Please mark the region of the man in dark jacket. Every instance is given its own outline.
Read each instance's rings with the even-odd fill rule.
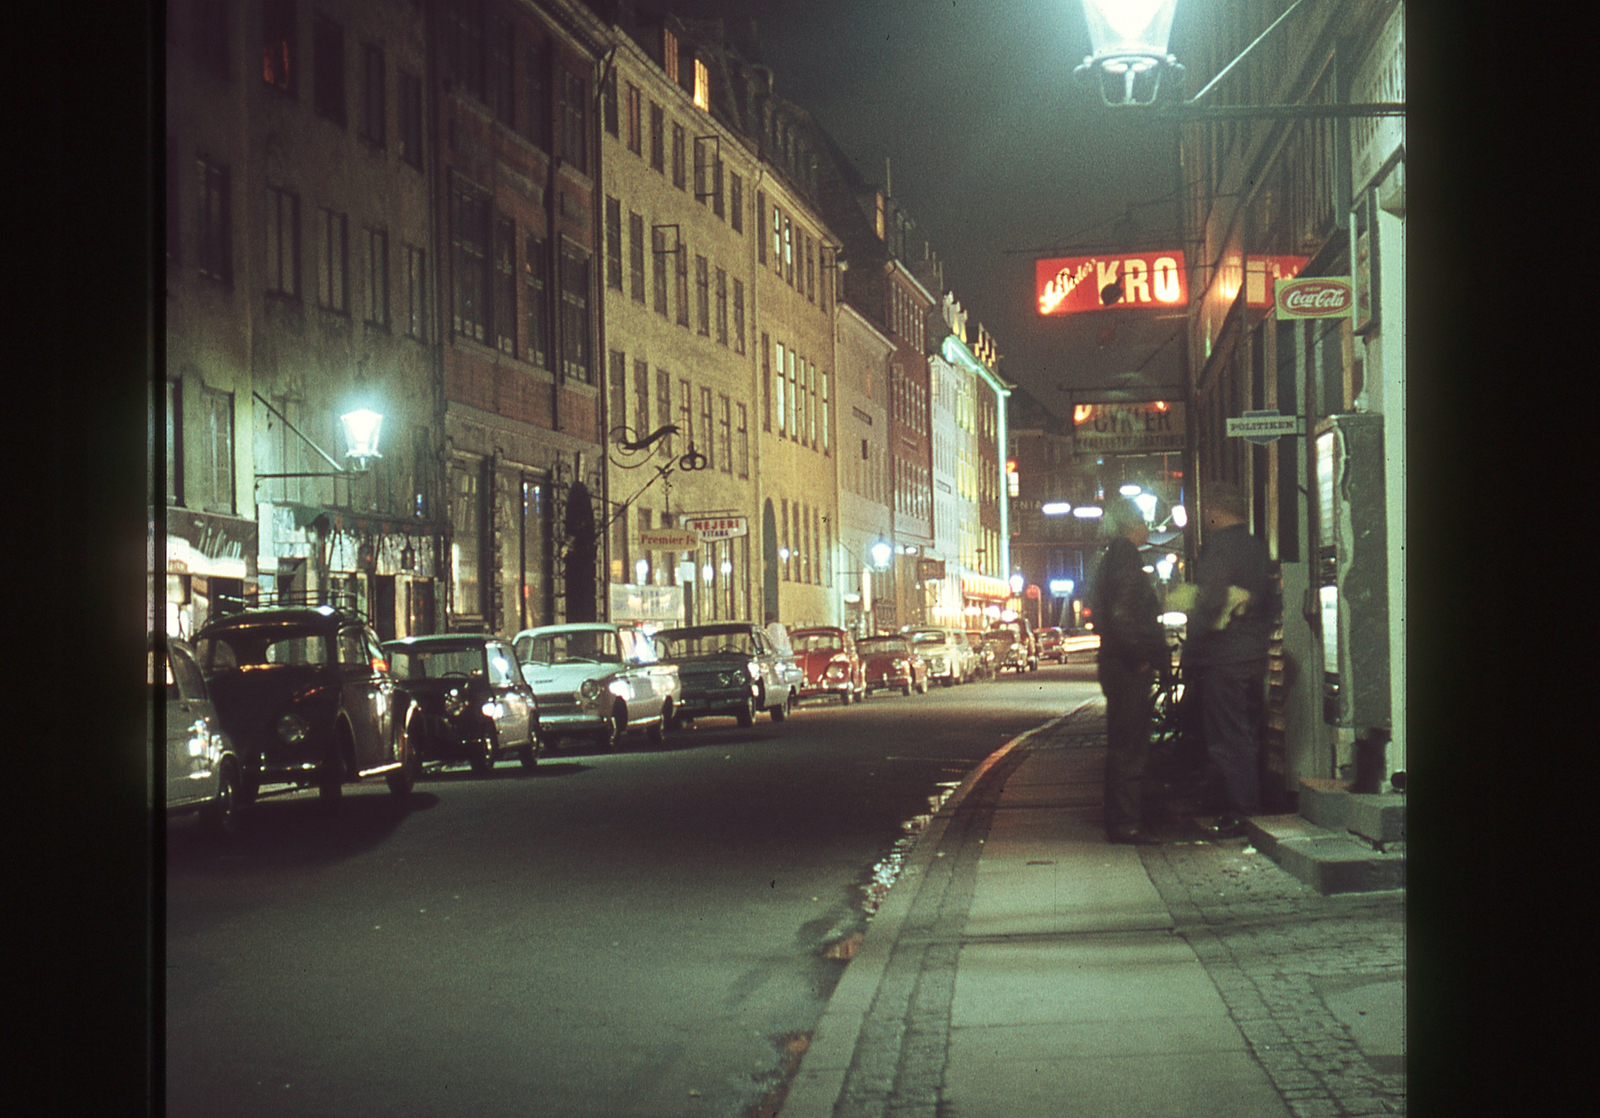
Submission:
[[[1093,617],[1100,640],[1097,675],[1106,699],[1107,745],[1104,808],[1108,842],[1150,844],[1159,841],[1142,826],[1142,781],[1148,757],[1156,678],[1170,673],[1170,654],[1159,619],[1160,605],[1137,549],[1147,543],[1150,531],[1139,509],[1129,500],[1119,497],[1105,503],[1104,524],[1112,539],[1097,569],[1094,587]]]
[[[1244,832],[1244,818],[1261,813],[1258,761],[1258,735],[1253,712],[1264,683],[1269,643],[1279,608],[1267,546],[1247,529],[1248,503],[1243,491],[1229,483],[1215,482],[1202,488],[1204,535],[1195,573],[1198,599],[1188,621],[1182,668],[1198,693],[1202,731],[1210,760],[1221,776],[1229,808],[1209,830],[1216,837],[1230,837]]]

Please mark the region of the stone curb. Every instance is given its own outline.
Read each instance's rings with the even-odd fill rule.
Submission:
[[[832,1118],[866,1020],[892,952],[928,867],[934,858],[955,811],[970,792],[1009,753],[1024,742],[1065,722],[1097,701],[1088,698],[1061,715],[1010,740],[984,759],[952,792],[907,854],[901,875],[891,887],[867,928],[862,942],[832,994],[778,1112],[781,1118]]]

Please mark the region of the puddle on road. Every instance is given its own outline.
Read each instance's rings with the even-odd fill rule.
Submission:
[[[928,797],[929,811],[912,817],[901,824],[902,833],[885,856],[872,866],[860,887],[863,893],[862,908],[864,917],[869,920],[873,917],[902,871],[907,856],[933,819],[961,782],[957,781],[941,781],[934,786],[941,791]]]

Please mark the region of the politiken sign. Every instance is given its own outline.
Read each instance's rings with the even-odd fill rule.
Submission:
[[[1354,307],[1354,288],[1350,277],[1323,277],[1278,280],[1275,291],[1275,310],[1278,319],[1305,319],[1347,317],[1351,315]]]
[[[1105,310],[1178,308],[1188,303],[1184,257],[1181,250],[1107,255],[1044,259],[1036,260],[1036,301],[1040,315],[1054,316]]]

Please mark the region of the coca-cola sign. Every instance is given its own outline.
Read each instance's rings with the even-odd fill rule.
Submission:
[[[1345,317],[1352,315],[1355,300],[1352,280],[1347,277],[1328,277],[1324,276],[1277,281],[1275,299],[1276,314],[1279,319],[1303,319]]]

